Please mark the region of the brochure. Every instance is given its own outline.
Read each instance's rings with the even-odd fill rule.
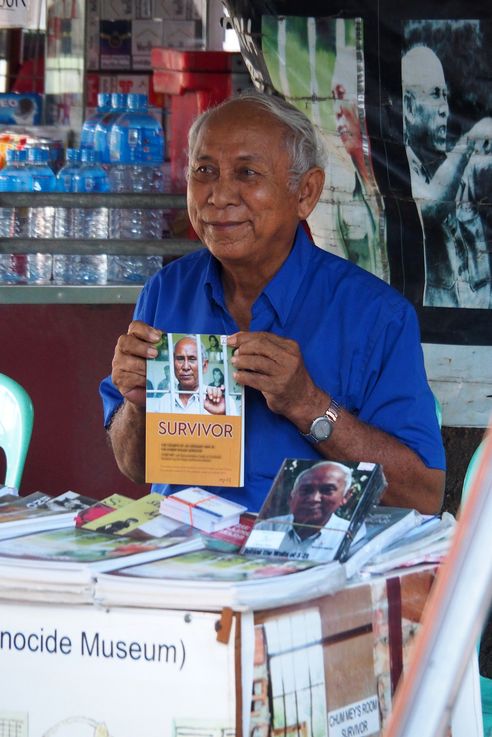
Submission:
[[[351,544],[365,533],[364,520],[371,507],[378,503],[386,484],[381,465],[368,462],[342,463],[326,460],[310,460],[286,459],[283,464],[261,509],[256,522],[242,552],[246,554],[283,557],[322,562],[347,559]]]
[[[201,486],[239,486],[243,485],[244,389],[234,381],[231,360],[233,349],[226,345],[227,335],[215,335],[164,333],[158,346],[159,354],[156,358],[147,360],[146,425],[146,481],[154,483],[174,483]]]

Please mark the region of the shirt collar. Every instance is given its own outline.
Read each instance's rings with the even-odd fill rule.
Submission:
[[[274,310],[281,325],[285,326],[291,311],[296,295],[313,254],[309,252],[313,245],[301,224],[297,229],[293,246],[288,256],[278,271],[266,286],[253,305],[252,312],[253,319],[262,302],[266,298]],[[225,310],[226,309],[220,271],[220,264],[211,254],[205,277],[205,286],[209,296]]]

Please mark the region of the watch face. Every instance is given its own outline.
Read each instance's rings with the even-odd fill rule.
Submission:
[[[314,420],[311,427],[311,435],[315,438],[318,443],[329,438],[332,432],[333,427],[329,420],[325,417],[319,417]]]

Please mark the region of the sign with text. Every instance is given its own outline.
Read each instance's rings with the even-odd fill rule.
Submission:
[[[41,0],[4,0],[4,2],[0,2],[0,28],[19,28],[44,30],[46,27],[45,3]]]
[[[227,644],[218,643],[215,630],[216,614],[120,609],[98,610],[92,607],[56,607],[3,604],[0,631],[0,660],[3,672],[10,675],[4,681],[0,698],[0,725],[16,729],[6,734],[64,737],[132,737],[139,734],[148,737],[171,737],[176,731],[176,726],[185,720],[204,732],[218,726],[226,732],[235,724],[234,630]],[[207,679],[203,678],[203,662],[207,662]]]

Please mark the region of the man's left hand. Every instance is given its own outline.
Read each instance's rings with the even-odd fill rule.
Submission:
[[[326,394],[314,384],[305,366],[299,346],[296,341],[265,332],[240,332],[228,337],[228,345],[235,348],[232,361],[235,370],[234,378],[238,383],[261,391],[271,411],[284,416],[292,422],[303,432],[307,432],[314,416],[321,415],[329,404]]]

